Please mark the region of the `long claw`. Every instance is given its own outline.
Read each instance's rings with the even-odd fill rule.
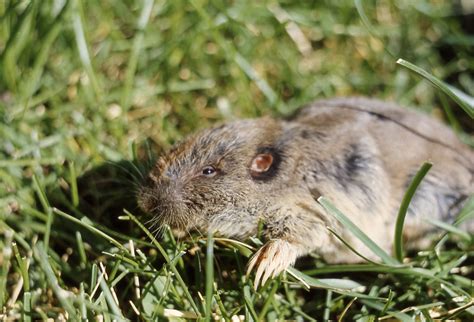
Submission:
[[[249,262],[247,272],[247,277],[256,266],[256,273],[254,283],[254,289],[257,289],[259,285],[264,285],[269,278],[274,278],[288,267],[294,263],[298,254],[298,250],[294,245],[289,242],[284,240],[276,239],[268,242],[256,252]]]
[[[254,289],[256,290],[258,287],[260,283],[261,277],[264,272],[265,268],[263,265],[259,265],[257,268],[257,269],[254,282]],[[263,286],[263,283],[262,284]]]
[[[272,273],[277,271],[272,267],[270,267],[266,269],[261,282],[262,284],[263,286],[272,274],[273,275]]]
[[[248,264],[247,270],[246,273],[246,277],[248,277],[253,269],[257,262],[258,256],[257,257],[258,252],[253,255]]]

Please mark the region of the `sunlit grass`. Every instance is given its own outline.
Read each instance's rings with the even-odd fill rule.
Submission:
[[[369,95],[418,106],[435,117],[445,117],[467,142],[472,144],[472,99],[474,89],[472,49],[474,41],[461,27],[461,21],[470,17],[449,1],[375,1],[261,2],[171,1],[0,1],[0,296],[0,317],[27,321],[52,319],[91,320],[101,317],[105,320],[205,319],[241,317],[247,320],[320,319],[374,320],[393,317],[400,320],[446,318],[473,319],[473,238],[456,226],[433,222],[446,232],[433,240],[432,246],[413,254],[402,248],[400,223],[396,256],[379,252],[378,246],[360,234],[332,204],[321,203],[379,255],[382,261],[356,265],[327,265],[316,255],[300,260],[295,268],[255,291],[245,276],[245,264],[261,243],[256,238],[244,243],[200,234],[186,240],[176,240],[167,229],[161,239],[147,229],[146,219],[135,203],[136,186],[155,156],[189,133],[218,121],[249,117],[287,114],[311,100],[340,95]],[[472,200],[460,216],[460,221],[474,215]]]

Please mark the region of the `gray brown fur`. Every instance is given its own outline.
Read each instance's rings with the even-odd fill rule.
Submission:
[[[159,160],[139,194],[140,205],[146,211],[153,214],[157,225],[169,224],[179,235],[192,230],[206,231],[210,229],[224,236],[243,239],[255,234],[260,220],[264,221],[264,233],[268,241],[256,254],[250,264],[250,269],[257,266],[257,283],[277,274],[293,263],[297,257],[315,251],[329,262],[355,262],[361,260],[338,242],[326,227],[330,227],[340,234],[365,256],[373,258],[371,252],[322,209],[315,200],[320,194],[329,199],[370,237],[387,251],[391,251],[396,215],[403,195],[412,177],[425,161],[433,162],[433,167],[420,187],[411,205],[405,228],[406,238],[414,244],[424,243],[432,226],[421,219],[425,216],[451,221],[466,199],[474,193],[474,152],[461,143],[450,129],[428,116],[389,103],[363,98],[341,98],[316,102],[302,109],[289,120],[266,118],[238,121],[202,131],[179,144]],[[262,150],[274,154],[272,167],[263,177],[253,178],[248,170],[252,161]],[[210,164],[217,169],[217,175],[209,178],[202,175],[202,169]]]

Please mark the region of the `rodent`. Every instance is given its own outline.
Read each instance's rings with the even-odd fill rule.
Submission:
[[[328,199],[382,248],[391,253],[395,221],[402,198],[414,175],[426,160],[434,165],[419,187],[410,205],[404,228],[405,238],[414,245],[427,242],[427,236],[434,228],[422,219],[427,216],[450,222],[470,196],[474,195],[474,151],[462,143],[449,128],[433,118],[395,104],[367,98],[337,98],[318,101],[302,108],[289,118],[277,119],[267,117],[232,122],[203,130],[179,143],[157,161],[140,190],[138,200],[142,209],[152,215],[155,226],[169,225],[179,236],[196,229],[202,232],[210,230],[224,236],[243,240],[257,233],[259,221],[263,221],[263,233],[267,241],[250,260],[249,269],[256,267],[255,287],[278,274],[294,263],[297,257],[316,251],[329,263],[356,262],[361,260],[330,233],[326,227],[330,227],[367,258],[374,259],[374,255],[318,204],[316,200],[321,194]],[[474,224],[470,221],[465,227],[473,232]]]

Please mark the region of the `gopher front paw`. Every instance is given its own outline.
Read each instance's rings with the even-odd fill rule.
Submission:
[[[256,268],[256,272],[254,284],[254,288],[257,289],[261,281],[262,286],[271,276],[273,278],[290,266],[293,265],[298,255],[298,252],[295,246],[286,240],[276,239],[268,242],[257,251],[249,261],[247,272],[247,277],[255,266]]]

